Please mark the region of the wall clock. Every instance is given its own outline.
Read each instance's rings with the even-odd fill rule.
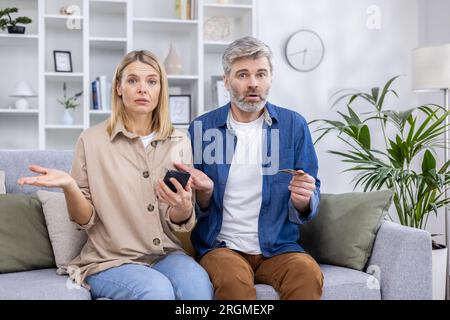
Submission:
[[[314,31],[306,29],[303,29],[296,32],[290,36],[286,43],[285,50],[285,56],[290,66],[296,70],[302,72],[308,72],[314,70],[322,63],[325,53],[325,47],[322,38]]]

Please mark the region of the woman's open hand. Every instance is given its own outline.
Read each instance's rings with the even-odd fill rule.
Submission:
[[[28,177],[22,177],[18,179],[17,183],[21,185],[27,184],[39,187],[58,188],[69,189],[75,186],[76,184],[73,178],[67,173],[63,171],[49,168],[45,168],[40,166],[34,165],[30,165],[29,168],[32,171],[41,175],[36,176]]]

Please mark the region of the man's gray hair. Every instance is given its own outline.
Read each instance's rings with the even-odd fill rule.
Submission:
[[[223,55],[222,60],[223,69],[225,74],[229,74],[231,70],[231,65],[238,59],[246,57],[249,57],[253,59],[257,59],[263,57],[267,57],[269,64],[271,74],[273,69],[272,62],[272,51],[266,44],[259,40],[253,37],[248,36],[236,40],[229,45],[226,49]]]

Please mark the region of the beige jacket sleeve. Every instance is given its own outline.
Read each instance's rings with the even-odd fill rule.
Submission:
[[[72,166],[70,174],[77,184],[84,196],[89,202],[92,208],[92,216],[87,224],[81,225],[77,223],[71,219],[78,229],[86,230],[90,228],[94,225],[97,220],[97,216],[96,211],[93,204],[89,187],[88,173],[87,172],[85,150],[83,138],[83,135],[81,135],[76,144]]]
[[[187,136],[183,135],[183,138],[175,146],[172,150],[172,158],[173,162],[179,162],[193,167],[193,158],[191,144]],[[171,207],[168,207],[164,217],[168,224],[171,230],[179,232],[190,232],[195,225],[196,220],[195,215],[195,191],[192,194],[192,214],[188,220],[181,224],[176,224],[170,220],[170,213]]]

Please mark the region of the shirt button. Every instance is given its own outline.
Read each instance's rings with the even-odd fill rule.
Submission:
[[[156,246],[160,244],[161,242],[159,238],[155,238],[154,240],[153,238],[153,244]]]
[[[147,208],[148,211],[151,212],[154,210],[154,206],[151,204],[149,204]]]
[[[148,171],[144,171],[143,173],[143,177],[146,178],[150,177],[149,176],[149,172]]]
[[[155,148],[157,144],[157,141],[152,141],[151,144],[151,146]]]

